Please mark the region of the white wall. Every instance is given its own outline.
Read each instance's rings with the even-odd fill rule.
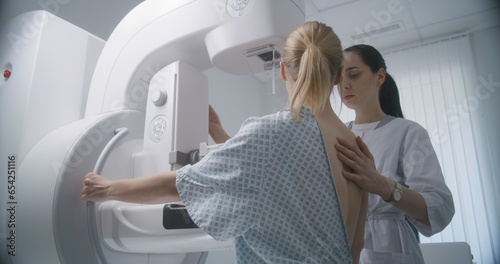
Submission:
[[[247,118],[253,116],[261,116],[261,98],[259,92],[260,87],[262,83],[252,76],[243,76],[231,75],[212,67],[204,72],[209,79],[209,102],[218,114],[227,133],[231,136],[235,135],[238,131],[240,127]]]
[[[109,36],[121,19],[131,10],[144,0],[0,0],[0,27],[15,16],[22,13],[34,10],[45,10],[77,26],[86,30],[102,39],[107,40]]]
[[[259,74],[257,78],[253,76],[236,76],[225,73],[215,68],[203,72],[209,77],[209,102],[217,112],[227,133],[232,136],[237,132],[244,121],[248,118],[254,116],[262,116],[277,112],[287,107],[287,94],[285,85],[279,74],[279,69],[275,73],[274,86],[273,83],[272,74],[269,72]]]

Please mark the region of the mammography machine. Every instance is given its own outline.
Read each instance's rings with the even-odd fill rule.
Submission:
[[[106,42],[44,11],[34,11],[17,16],[5,27],[1,41],[0,65],[4,76],[0,79],[1,151],[1,212],[1,263],[184,263],[204,263],[209,251],[232,248],[232,241],[216,241],[198,228],[167,229],[172,220],[165,215],[166,205],[142,205],[111,201],[97,204],[81,202],[82,177],[90,170],[114,178],[140,177],[161,170],[174,170],[197,160],[201,146],[208,139],[208,80],[203,71],[214,66],[230,74],[250,75],[274,68],[277,64],[284,41],[290,32],[304,21],[304,2],[299,0],[148,0],[140,4],[124,17]]]

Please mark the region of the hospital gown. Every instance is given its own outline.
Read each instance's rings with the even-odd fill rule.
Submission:
[[[452,195],[445,183],[441,168],[427,132],[423,127],[413,121],[388,116],[379,122],[355,125],[351,122],[346,125],[365,142],[374,157],[376,166],[380,174],[390,178],[421,194],[425,201],[431,226],[429,227],[411,218],[407,218],[417,229],[420,233],[428,237],[441,231],[449,224],[454,214],[454,207]],[[418,242],[403,212],[377,195],[369,194],[369,200],[367,220],[365,228],[365,242],[360,259],[360,263],[424,263]]]
[[[298,124],[291,120],[290,111],[285,111],[259,118],[250,118],[243,124],[239,132],[220,149],[211,152],[195,165],[187,165],[177,171],[177,189],[193,221],[201,228],[217,240],[225,240],[234,238],[237,262],[250,264],[269,263],[351,263],[348,237],[320,129],[309,109],[303,108],[301,112],[301,122]]]

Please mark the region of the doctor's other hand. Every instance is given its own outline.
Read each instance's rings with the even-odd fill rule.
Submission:
[[[101,201],[110,200],[111,198],[111,186],[112,181],[100,175],[91,172],[86,174],[84,178],[83,184],[82,195],[82,200],[87,201],[97,202]]]
[[[381,175],[376,168],[373,156],[366,145],[359,136],[356,139],[356,144],[351,144],[342,138],[338,138],[338,142],[335,146],[338,152],[337,155],[339,159],[349,170],[343,169],[343,175],[345,178],[354,182],[361,188],[370,193],[380,195],[385,201],[390,198],[382,196],[387,194],[387,188],[390,188],[394,186],[394,182],[388,178]]]

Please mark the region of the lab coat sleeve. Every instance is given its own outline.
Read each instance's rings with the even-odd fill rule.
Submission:
[[[420,233],[427,237],[442,231],[450,222],[455,212],[452,194],[446,184],[438,159],[427,131],[417,123],[413,123],[413,125],[408,127],[403,147],[401,163],[403,167],[404,176],[407,187],[420,193],[425,201],[431,227],[423,224],[414,219],[410,219]]]
[[[254,118],[246,121],[236,135],[225,143],[221,149],[211,152],[200,161],[192,166],[188,165],[178,170],[176,182],[178,192],[192,219],[198,226],[217,240],[227,240],[243,234],[250,228],[258,223],[262,206],[261,188],[265,175],[269,157],[270,139],[271,127],[268,122]]]

